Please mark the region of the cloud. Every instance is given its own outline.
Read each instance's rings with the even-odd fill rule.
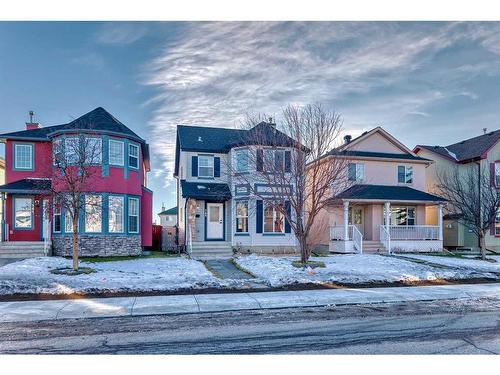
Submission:
[[[96,34],[96,38],[99,43],[106,44],[124,45],[133,43],[137,41],[147,34],[148,30],[146,23],[136,22],[113,22],[104,24]]]
[[[289,103],[299,104],[322,102],[334,106],[343,114],[347,127],[356,131],[373,125],[402,123],[410,118],[430,117],[427,107],[460,95],[476,100],[478,95],[461,86],[472,74],[481,74],[492,67],[476,61],[451,66],[449,61],[439,66],[436,61],[457,44],[468,42],[494,52],[491,39],[497,36],[499,24],[439,23],[414,23],[280,22],[229,22],[211,23],[184,23],[181,36],[161,49],[156,59],[148,64],[143,84],[153,86],[157,94],[147,103],[155,108],[150,124],[154,149],[161,162],[157,171],[157,177],[164,177],[167,184],[172,175],[175,140],[175,128],[178,123],[230,127],[238,124],[246,112],[260,112],[279,117],[280,108]],[[434,80],[426,82],[429,72],[433,70],[436,76]]]

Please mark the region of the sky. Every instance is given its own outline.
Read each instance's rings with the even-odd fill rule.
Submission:
[[[449,144],[496,129],[500,118],[500,23],[442,22],[254,22],[0,22],[0,131],[4,132],[22,129],[28,118],[28,111],[34,109],[37,121],[46,126],[66,123],[101,105],[150,144],[152,164],[149,186],[154,192],[154,212],[159,212],[163,202],[168,209],[175,205],[175,185],[173,175],[176,124],[227,127],[238,126],[247,113],[267,113],[279,121],[281,109],[288,104],[320,103],[342,115],[344,132],[355,136],[376,126],[381,126],[409,147],[419,144]]]

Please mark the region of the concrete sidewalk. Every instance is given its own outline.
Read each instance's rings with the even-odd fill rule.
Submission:
[[[0,322],[28,321],[79,318],[130,316],[164,314],[175,314],[230,311],[235,310],[250,310],[301,307],[317,307],[331,305],[347,305],[394,302],[424,301],[454,299],[500,298],[500,284],[476,284],[472,285],[460,285],[380,288],[346,289],[318,290],[217,294],[210,294],[109,298],[39,301],[0,302]]]

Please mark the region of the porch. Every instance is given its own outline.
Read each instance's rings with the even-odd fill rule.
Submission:
[[[364,185],[351,188],[350,194],[343,193],[339,197],[337,209],[332,212],[329,231],[329,252],[344,253],[382,252],[388,253],[397,252],[432,252],[441,251],[443,247],[443,229],[442,218],[443,200],[436,196],[407,187],[394,186],[385,187],[390,193],[390,199],[384,191],[377,186]]]

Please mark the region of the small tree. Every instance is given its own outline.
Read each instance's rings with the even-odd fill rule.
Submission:
[[[479,238],[481,257],[484,261],[486,258],[486,250],[485,237],[487,232],[495,225],[495,221],[500,205],[500,190],[496,188],[493,180],[495,177],[494,173],[488,171],[478,163],[461,167],[457,167],[443,171],[438,171],[437,177],[438,181],[437,188],[440,195],[448,201],[447,211],[457,217],[469,229]]]
[[[282,110],[282,121],[278,124],[256,123],[265,116],[248,116],[244,127],[249,130],[242,136],[240,144],[249,146],[248,165],[252,166],[252,173],[239,173],[235,161],[228,160],[228,170],[231,171],[237,184],[243,184],[249,187],[251,195],[264,201],[267,208],[279,213],[278,223],[273,225],[283,229],[285,219],[298,241],[302,263],[306,264],[310,256],[308,237],[317,215],[325,206],[332,195],[332,187],[343,185],[346,179],[345,170],[345,160],[338,159],[324,163],[321,158],[337,145],[342,126],[340,115],[333,111],[327,111],[319,104],[300,106],[289,105]],[[265,188],[259,190],[258,186],[265,185]]]
[[[79,214],[85,210],[89,211],[101,209],[101,202],[93,199],[89,199],[84,203],[84,197],[85,193],[93,192],[92,185],[93,177],[100,173],[100,167],[102,160],[102,146],[101,139],[94,137],[90,134],[86,134],[82,132],[78,132],[61,139],[54,140],[53,145],[53,155],[54,161],[53,166],[51,194],[53,203],[59,210],[63,209],[66,213],[66,218],[71,220],[72,228],[73,270],[78,272],[79,264]]]

